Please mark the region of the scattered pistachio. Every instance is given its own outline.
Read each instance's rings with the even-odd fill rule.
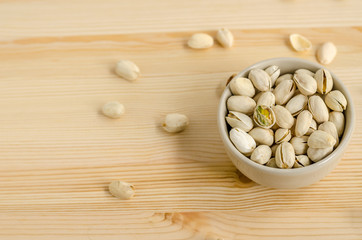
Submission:
[[[312,48],[312,43],[305,37],[299,34],[291,34],[289,37],[289,38],[291,45],[295,51],[299,52],[303,52],[308,51]]]
[[[162,125],[165,131],[172,133],[175,133],[180,132],[186,129],[186,128],[189,124],[189,121],[187,116],[182,114],[177,113],[174,113],[166,115],[164,123]]]
[[[115,69],[116,74],[123,78],[127,80],[132,81],[136,80],[139,76],[140,74],[140,70],[136,64],[131,61],[127,60],[122,60],[118,62]]]
[[[204,33],[195,33],[197,34],[193,34],[187,43],[190,48],[197,49],[204,49],[209,48],[213,46],[214,42],[213,38],[209,35]]]
[[[332,62],[334,59],[337,53],[337,49],[335,45],[331,42],[325,42],[318,48],[317,53],[317,58],[319,62],[326,65]]]
[[[223,47],[228,48],[232,47],[233,43],[234,43],[234,39],[233,35],[230,30],[229,30],[225,28],[222,28],[218,30],[216,37],[216,39]]]
[[[135,189],[133,185],[129,183],[117,180],[116,181],[112,181],[109,185],[109,191],[113,196],[123,200],[127,200],[133,197],[135,193]]]
[[[120,103],[117,101],[112,101],[105,103],[102,108],[102,113],[106,116],[110,118],[115,118],[113,119],[119,118],[125,113],[125,109],[124,105]]]

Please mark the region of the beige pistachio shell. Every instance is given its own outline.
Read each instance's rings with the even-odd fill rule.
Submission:
[[[138,66],[133,62],[128,60],[122,60],[118,62],[115,69],[116,74],[121,77],[127,80],[132,81],[136,80],[140,75],[140,70]]]
[[[249,133],[249,134],[255,141],[258,145],[264,145],[271,146],[274,142],[274,134],[272,130],[259,127],[255,127],[257,128],[253,128]]]
[[[334,111],[329,113],[329,121],[333,123],[336,127],[338,134],[339,137],[341,137],[344,131],[345,123],[345,118],[343,113],[341,112]]]
[[[235,95],[240,95],[250,97],[252,98],[255,94],[255,89],[252,83],[249,79],[240,77],[233,79],[230,83],[230,89],[234,96]]]
[[[284,107],[279,105],[275,105],[277,106],[273,106],[272,108],[275,114],[276,120],[276,124],[282,128],[285,128],[290,129],[293,125],[295,120],[294,119],[290,112]]]
[[[275,103],[279,105],[283,105],[288,102],[293,95],[296,89],[296,86],[293,80],[286,80],[282,82],[274,89],[273,93],[275,96]]]
[[[276,83],[275,81],[275,86],[279,85],[282,81],[287,80],[293,80],[293,74],[285,74],[277,78]]]
[[[254,101],[257,102],[258,102],[259,99],[263,93],[266,93],[264,92],[260,92],[256,94],[253,98]],[[267,92],[269,92],[268,90]]]
[[[275,143],[278,144],[279,144],[283,142],[288,142],[291,138],[291,131],[290,129],[280,128],[275,132],[274,139],[275,137]]]
[[[273,93],[269,91],[265,92],[261,92],[261,94],[258,98],[257,103],[257,105],[263,105],[271,107],[271,106],[275,105],[275,97]]]
[[[336,143],[336,141],[332,135],[326,132],[320,130],[316,130],[309,136],[308,141],[308,146],[311,148],[324,148],[333,147]]]
[[[337,53],[337,49],[333,42],[327,42],[325,43],[324,43],[318,48],[317,53],[317,58],[319,62],[326,65],[327,64],[331,63],[334,59]]]
[[[322,94],[326,94],[330,92],[332,90],[333,86],[333,79],[329,71],[325,69],[319,69],[315,74],[314,78],[316,79],[317,83],[317,91]]]
[[[295,130],[295,135],[298,137],[300,137],[306,134],[311,124],[313,116],[312,115],[308,110],[303,110],[298,116],[296,121]]]
[[[328,155],[333,151],[333,147],[323,148],[313,148],[309,147],[307,151],[307,154],[310,160],[314,161],[312,162],[317,162],[321,160]]]
[[[295,75],[294,73],[293,79],[296,84],[298,88],[301,93],[307,96],[316,93],[317,89],[317,84],[315,79],[311,76],[305,73],[296,73]]]
[[[279,145],[277,144],[275,144],[271,146],[272,154],[273,158],[275,156],[276,150]]]
[[[270,159],[265,165],[269,167],[278,168],[278,166],[276,164],[275,158],[270,158]]]
[[[296,156],[294,165],[292,166],[295,168],[299,168],[307,166],[311,164],[311,162],[309,158],[307,157],[309,156],[303,155],[299,155],[297,156]]]
[[[321,123],[327,121],[328,121],[329,116],[329,112],[327,107],[323,100],[320,96],[314,95],[315,96],[311,96],[308,101],[308,109],[312,114],[317,123]]]
[[[187,43],[190,48],[197,49],[203,49],[210,48],[212,45],[213,47],[214,42],[213,38],[209,35],[204,33],[196,33],[191,36]]]
[[[253,127],[253,122],[251,118],[245,114],[238,112],[234,111],[230,111],[228,115],[226,116],[226,120],[231,127],[234,128],[239,128],[245,131],[245,132],[249,132]]]
[[[328,121],[323,123],[318,126],[318,130],[321,130],[328,133],[333,136],[336,141],[334,147],[338,146],[339,142],[339,139],[337,129],[333,122]]]
[[[271,78],[268,73],[261,69],[254,69],[250,70],[248,77],[252,82],[255,88],[259,90],[260,91],[266,91],[270,90],[272,86],[271,83]]]
[[[129,183],[122,181],[117,180],[111,182],[108,187],[109,189],[109,191],[113,196],[123,200],[127,200],[132,198],[133,197],[135,193],[135,189],[133,185]]]
[[[230,30],[226,28],[222,28],[217,31],[216,39],[224,48],[228,48],[232,47],[232,46],[234,42],[234,37]]]
[[[315,76],[315,73],[307,69],[299,69],[295,71],[295,74],[301,74],[301,73],[309,75],[313,77]]]
[[[308,99],[305,95],[301,94],[298,94],[290,99],[286,105],[285,108],[294,116],[298,115],[300,113],[307,107]]]
[[[265,164],[270,160],[272,152],[271,151],[270,147],[266,145],[259,145],[259,146],[255,148],[255,149],[251,155],[250,159],[255,162],[261,164]]]
[[[256,144],[253,138],[247,133],[241,129],[239,128],[232,128],[230,132],[230,139],[234,145],[240,152],[244,154],[248,154],[252,153],[255,148],[256,148]]]
[[[347,101],[344,95],[338,90],[333,90],[326,95],[325,100],[326,105],[332,110],[341,112],[347,109]]]
[[[317,130],[317,124],[315,120],[313,118],[310,126],[306,134],[305,135],[309,136],[311,134],[316,130]]]
[[[308,146],[307,142],[308,140],[308,136],[302,136],[300,137],[293,137],[290,142],[292,145],[295,151],[295,154],[300,155],[306,154],[307,152]]]
[[[280,73],[280,68],[278,66],[274,65],[272,65],[265,69],[265,72],[267,72],[271,78],[271,85],[272,87],[275,83],[277,78],[279,77]]]
[[[270,107],[263,105],[257,105],[254,111],[253,118],[253,119],[257,126],[264,128],[270,128],[274,125],[276,120],[274,112]]]
[[[282,142],[278,147],[276,151],[275,159],[276,161],[276,165],[280,168],[286,169],[291,168],[293,167],[295,160],[295,153],[292,145],[288,142]]]
[[[162,125],[163,129],[168,132],[173,133],[177,133],[182,131],[186,129],[186,128],[189,124],[189,120],[187,116],[183,114],[176,113],[173,113],[166,115],[164,122]]]
[[[292,34],[289,36],[289,40],[292,47],[295,51],[300,52],[304,52],[309,51],[312,47],[312,43],[305,37],[299,34]]]
[[[227,107],[229,111],[235,111],[240,112],[245,114],[249,114],[253,113],[255,106],[256,108],[256,104],[255,102],[252,98],[245,96],[234,96],[236,95],[229,97],[227,101]]]

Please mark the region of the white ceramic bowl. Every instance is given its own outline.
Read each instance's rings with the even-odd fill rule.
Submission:
[[[228,85],[221,96],[218,111],[218,128],[227,153],[235,166],[246,176],[257,183],[266,186],[274,188],[300,188],[317,182],[327,175],[331,171],[335,168],[348,144],[352,134],[355,123],[354,108],[351,96],[347,89],[339,78],[330,71],[334,81],[333,89],[338,89],[344,94],[348,102],[347,108],[345,112],[345,131],[337,148],[329,155],[318,162],[302,168],[288,169],[281,169],[264,166],[254,162],[245,156],[237,150],[229,139],[228,126],[225,120],[227,114],[226,101],[232,95]],[[287,73],[291,73],[300,68],[308,69],[314,72],[321,68],[325,67],[313,62],[296,58],[275,58],[259,62],[241,71],[236,77],[247,77],[250,70],[256,68],[264,69],[271,65],[276,65],[280,67],[281,71],[281,75]]]

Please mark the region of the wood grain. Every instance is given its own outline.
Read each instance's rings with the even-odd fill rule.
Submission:
[[[2,112],[0,120],[0,239],[213,239],[219,238],[230,239],[362,239],[362,117],[359,113],[362,109],[362,40],[361,2],[357,1],[257,1],[200,2],[188,1],[106,1],[0,1],[0,108]],[[315,61],[315,49],[326,40],[335,42],[338,48],[338,57],[328,67],[343,80],[353,97],[357,113],[357,124],[350,144],[337,168],[323,180],[311,186],[296,190],[276,190],[257,185],[238,172],[226,155],[216,128],[216,113],[221,81],[255,62],[272,57],[298,57]],[[226,50],[217,45],[207,51],[194,51],[185,46],[188,37],[197,30],[214,34],[219,26],[229,26],[235,35],[235,47]],[[168,135],[160,126],[163,117],[169,112],[182,112],[190,117],[190,126],[184,133]],[[120,179],[134,183],[137,195],[130,201],[118,201],[107,192],[107,184],[114,179]],[[142,76],[137,82],[127,82],[114,75],[114,66],[118,59],[131,59],[141,68]],[[293,52],[287,43],[287,36],[294,31],[307,36],[315,46],[310,53],[301,55]],[[118,100],[126,106],[126,114],[119,120],[108,119],[100,114],[100,108],[107,100]]]

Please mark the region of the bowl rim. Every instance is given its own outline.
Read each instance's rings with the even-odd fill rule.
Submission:
[[[329,155],[317,162],[302,168],[283,169],[270,167],[254,162],[236,149],[236,148],[229,138],[229,133],[225,129],[227,126],[223,109],[225,107],[227,99],[226,95],[229,95],[231,92],[228,84],[225,88],[220,98],[217,113],[217,122],[219,133],[225,146],[232,151],[233,155],[237,157],[239,161],[242,161],[251,167],[256,168],[261,171],[266,171],[272,174],[279,174],[287,176],[290,175],[294,175],[316,170],[324,166],[335,158],[337,154],[344,151],[348,144],[353,132],[355,123],[355,117],[354,104],[350,93],[342,81],[331,71],[327,68],[315,62],[299,58],[291,57],[280,57],[263,60],[255,63],[245,68],[236,75],[232,79],[239,77],[252,69],[256,68],[260,65],[273,65],[273,62],[278,61],[292,61],[304,64],[313,65],[317,68],[323,68],[327,70],[331,73],[334,82],[338,82],[339,88],[346,98],[348,103],[347,108],[350,108],[349,124],[347,124],[347,117],[345,117],[345,129],[340,142],[336,149],[333,150]]]

